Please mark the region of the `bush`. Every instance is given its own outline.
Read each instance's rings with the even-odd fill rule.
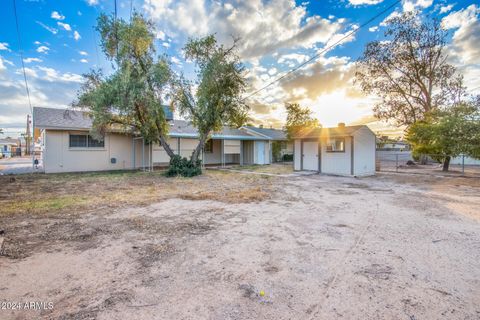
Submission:
[[[172,158],[171,158],[169,167],[166,173],[166,176],[171,177],[179,175],[185,177],[191,177],[203,174],[202,173],[201,166],[201,161],[197,160],[195,163],[189,160],[178,155],[176,155]]]
[[[283,156],[283,160],[284,162],[288,162],[293,161],[293,154],[284,154]]]

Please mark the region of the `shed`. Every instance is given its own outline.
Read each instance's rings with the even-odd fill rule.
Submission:
[[[374,133],[365,125],[353,126],[346,126],[341,123],[337,127],[329,128],[316,128],[302,131],[294,138],[294,170],[301,171],[314,171],[327,174],[350,176],[363,176],[375,174],[375,160],[376,138]]]

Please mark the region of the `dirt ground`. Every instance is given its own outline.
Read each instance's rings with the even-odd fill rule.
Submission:
[[[23,309],[25,302],[52,303],[42,310],[0,310],[0,319],[329,319],[480,319],[480,179],[387,174],[361,179],[315,175],[299,177],[276,177],[227,172],[208,172],[203,176],[190,179],[167,179],[159,174],[125,173],[0,177],[0,237],[4,239],[0,260],[0,301],[20,302]]]

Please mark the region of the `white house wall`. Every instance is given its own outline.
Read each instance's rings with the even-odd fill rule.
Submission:
[[[372,131],[367,128],[363,127],[354,132],[354,174],[359,176],[364,175],[375,175],[375,164],[376,144],[376,140],[375,136]]]
[[[105,137],[105,148],[69,148],[69,134],[86,134],[89,132],[69,131],[58,131],[46,130],[45,135],[44,168],[46,173],[63,172],[97,171],[108,170],[112,170],[133,169],[132,136],[116,134],[107,134]],[[142,145],[141,140],[136,140],[136,167],[142,167]],[[146,145],[145,150],[145,163],[148,164],[148,148]],[[111,158],[116,158],[116,163],[111,163]]]
[[[327,139],[321,139],[321,173],[340,175],[351,175],[351,137],[345,137],[345,152],[327,152],[326,147]]]
[[[301,141],[300,139],[296,139],[294,142],[294,170],[298,171],[302,170],[301,165]]]
[[[154,164],[164,164],[169,163],[170,159],[170,158],[164,149],[160,144],[158,144],[153,146],[152,156],[152,160]],[[175,154],[178,154],[178,139],[176,138],[168,138],[167,142],[172,150]]]

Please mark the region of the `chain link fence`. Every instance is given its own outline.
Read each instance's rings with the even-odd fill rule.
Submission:
[[[429,154],[425,154],[415,159],[410,151],[376,151],[376,171],[383,172],[391,172],[417,174],[457,176],[477,177],[480,178],[480,159],[476,159],[463,155],[455,157],[451,157],[450,163],[448,171],[443,171],[443,163],[444,155]]]

